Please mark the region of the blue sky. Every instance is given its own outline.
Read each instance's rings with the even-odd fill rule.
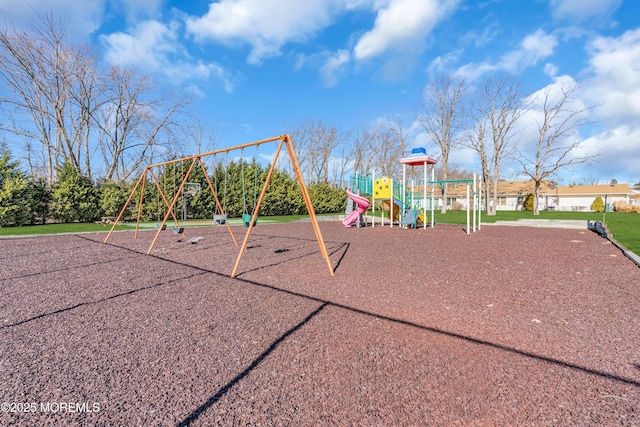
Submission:
[[[632,184],[640,181],[640,2],[636,0],[223,0],[0,0],[0,26],[22,26],[33,10],[50,11],[68,20],[74,39],[94,45],[105,61],[129,64],[150,75],[162,85],[179,87],[195,96],[197,113],[202,123],[215,131],[220,147],[271,137],[311,119],[349,131],[365,127],[398,113],[411,125],[423,89],[433,76],[442,73],[458,75],[473,83],[486,77],[494,71],[516,74],[529,94],[573,82],[581,83],[579,98],[586,105],[599,105],[592,117],[597,124],[583,131],[586,152],[603,151],[596,164],[563,172],[559,178],[565,184],[587,180],[607,182],[612,179]],[[453,155],[450,162],[462,168],[480,171],[471,152],[462,150]],[[517,180],[517,165],[504,165],[503,177]],[[425,144],[416,125],[412,144]],[[428,153],[438,158],[438,148],[427,145]],[[521,138],[536,138],[524,132]]]

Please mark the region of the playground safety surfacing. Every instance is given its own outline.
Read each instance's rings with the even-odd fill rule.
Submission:
[[[258,225],[252,235],[235,280],[228,277],[238,251],[224,227],[186,229],[184,237],[164,232],[149,256],[144,255],[154,231],[114,233],[108,244],[101,244],[105,234],[92,234],[3,239],[0,246],[0,394],[5,402],[72,402],[81,410],[18,412],[0,411],[0,425],[182,425],[640,425],[640,269],[605,239],[585,230],[493,226],[468,236],[459,226],[440,225],[432,229],[369,228],[345,229],[340,222],[321,222],[321,228],[335,272],[331,278],[309,223]],[[192,245],[190,238],[203,237]]]

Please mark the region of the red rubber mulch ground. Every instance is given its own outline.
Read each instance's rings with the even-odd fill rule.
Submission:
[[[101,244],[106,234],[92,234],[0,239],[0,398],[0,425],[23,426],[67,425],[107,426],[316,425],[451,425],[478,426],[640,425],[640,269],[614,246],[591,231],[488,226],[469,236],[458,226],[440,225],[433,229],[413,230],[382,228],[345,229],[339,222],[322,222],[321,227],[336,273],[331,278],[309,223],[256,226],[235,280],[229,277],[238,252],[225,227],[189,229],[180,243],[170,230],[163,233],[150,256],[144,255],[154,234],[147,230],[135,241],[132,232],[114,233],[107,244]],[[240,244],[246,229],[233,228]],[[204,238],[195,245],[187,240],[196,236]]]

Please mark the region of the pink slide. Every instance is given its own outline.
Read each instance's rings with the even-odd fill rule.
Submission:
[[[368,208],[369,208],[370,204],[369,200],[357,194],[353,193],[350,186],[347,190],[348,197],[356,203],[357,208],[342,220],[344,227],[351,227]]]

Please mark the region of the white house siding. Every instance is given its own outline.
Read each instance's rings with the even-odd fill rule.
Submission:
[[[558,204],[555,210],[570,211],[591,211],[590,207],[591,205],[597,197],[601,197],[604,203],[606,195],[606,204],[612,206],[615,201],[629,202],[629,197],[626,195],[616,195],[594,194],[588,195],[558,195]]]
[[[507,201],[503,204],[498,203],[496,207],[496,210],[512,211],[519,209],[518,204],[518,196],[500,196],[501,197],[505,197]]]
[[[603,200],[607,197],[606,203],[611,207],[615,201],[640,204],[640,194],[636,194],[636,198],[631,197],[634,193],[627,184],[618,184],[614,186],[606,185],[578,186],[568,186],[548,187],[545,183],[541,189],[538,204],[540,210],[573,211],[590,211],[590,207],[596,197],[600,196]],[[505,211],[521,210],[523,201],[527,194],[533,192],[533,187],[530,182],[522,181],[500,183],[498,188],[499,194],[496,210]],[[466,189],[460,187],[449,190],[448,197],[462,204],[463,209],[467,209]],[[422,192],[415,192],[414,197],[414,205],[422,209]],[[439,210],[442,202],[440,194],[436,192],[434,209]],[[427,209],[431,209],[431,192],[428,190]],[[504,202],[500,203],[500,198],[504,198]]]

